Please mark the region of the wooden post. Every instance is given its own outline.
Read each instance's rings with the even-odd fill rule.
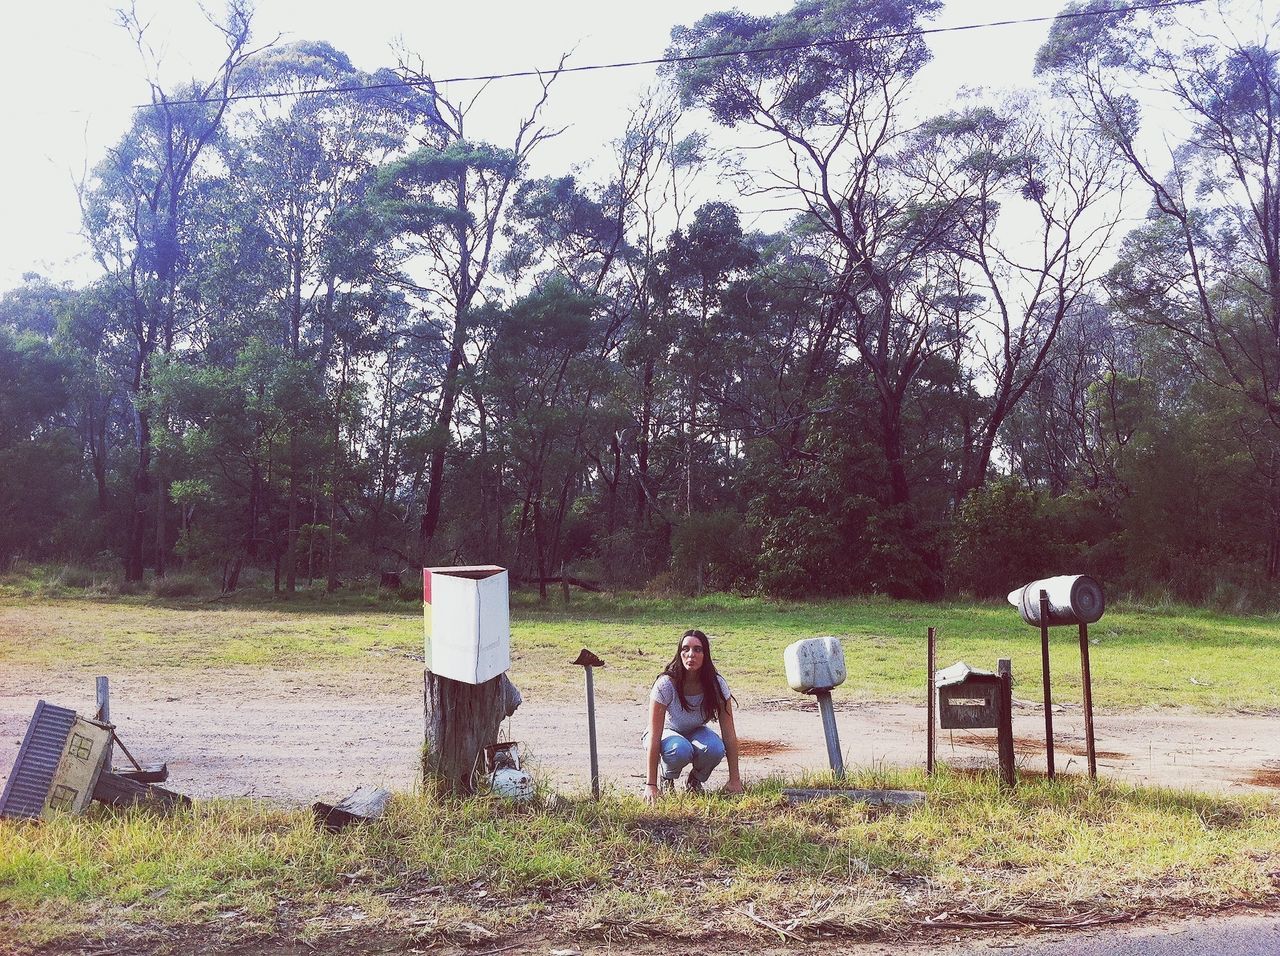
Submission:
[[[997,671],[1000,679],[998,717],[998,750],[1001,787],[1010,790],[1016,788],[1016,781],[1014,763],[1014,747],[1012,727],[1012,694],[1011,659],[999,659]]]
[[[930,625],[927,630],[927,662],[926,699],[927,723],[926,746],[927,750],[926,763],[926,773],[931,776],[935,769],[936,731],[936,691],[934,685],[936,662],[936,628]]]
[[[422,757],[423,786],[432,787],[441,795],[466,796],[475,792],[474,774],[484,748],[496,742],[502,720],[512,715],[521,702],[521,695],[504,673],[476,686],[439,676],[426,669],[424,673],[424,723],[425,745]]]
[[[1049,610],[1047,590],[1041,589],[1039,593],[1040,623],[1042,662],[1042,677],[1046,742],[1047,775],[1050,780],[1055,779],[1056,773],[1055,766],[1050,665],[1048,618]]]
[[[96,681],[96,704],[97,708],[96,719],[103,723],[110,723],[109,680],[107,676],[97,676]],[[104,766],[109,772],[112,768],[113,752],[112,744],[109,740],[105,748]]]
[[[1079,637],[1082,673],[1084,715],[1088,769],[1091,780],[1096,781],[1097,774],[1092,699],[1091,694],[1091,678],[1087,624],[1079,623]]]

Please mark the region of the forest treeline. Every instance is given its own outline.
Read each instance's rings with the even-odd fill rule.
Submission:
[[[77,286],[30,275],[0,301],[0,560],[59,560],[119,569],[127,581],[175,573],[206,575],[229,591],[265,574],[283,593],[426,565],[496,562],[530,583],[569,574],[609,586],[752,590],[787,595],[999,593],[1047,571],[1091,571],[1113,588],[1198,601],[1268,602],[1280,564],[1280,49],[1227,28],[1216,9],[1189,8],[1059,18],[1037,58],[1037,87],[1014,94],[956,96],[949,109],[922,121],[917,104],[933,0],[804,0],[774,17],[723,11],[672,31],[671,62],[642,101],[618,108],[618,134],[587,169],[536,177],[531,161],[557,132],[544,118],[563,78],[547,73],[502,137],[473,138],[474,113],[505,92],[451,99],[412,58],[370,75],[325,41],[252,46],[250,9],[233,4],[220,23],[227,57],[206,80],[162,90],[80,185],[85,230],[101,275]]]

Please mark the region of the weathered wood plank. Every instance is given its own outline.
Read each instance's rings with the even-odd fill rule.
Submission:
[[[191,804],[191,800],[184,795],[155,786],[140,783],[116,773],[104,770],[99,776],[93,792],[93,799],[111,806],[124,807],[140,804],[148,805],[167,810]]]
[[[351,824],[370,821],[382,816],[392,796],[390,791],[380,788],[362,785],[336,805],[318,802],[312,806],[317,826],[335,832]]]
[[[138,783],[148,784],[163,783],[168,779],[169,773],[166,762],[158,764],[145,765],[136,769],[128,770],[119,770],[113,771],[118,775]]]

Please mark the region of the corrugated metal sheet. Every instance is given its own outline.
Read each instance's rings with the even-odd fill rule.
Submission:
[[[42,700],[37,705],[0,800],[0,817],[19,818],[40,818],[52,780],[76,717],[75,711],[49,704]]]

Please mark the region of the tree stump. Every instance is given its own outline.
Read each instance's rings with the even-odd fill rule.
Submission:
[[[496,742],[502,721],[513,714],[522,701],[521,695],[505,674],[477,685],[451,680],[424,669],[424,701],[425,745],[422,757],[422,772],[424,787],[433,788],[439,795],[466,796],[475,792],[474,776],[484,748]]]

